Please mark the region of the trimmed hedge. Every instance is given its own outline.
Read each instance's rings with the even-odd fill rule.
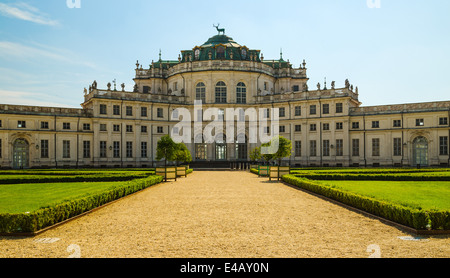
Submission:
[[[152,173],[148,172],[135,172],[97,173],[79,173],[73,174],[69,172],[66,172],[65,175],[52,174],[42,175],[8,175],[0,176],[0,184],[14,184],[35,183],[76,182],[89,182],[112,181],[128,181],[147,177]]]
[[[130,181],[121,186],[114,187],[109,190],[99,194],[87,196],[82,198],[46,207],[30,213],[12,214],[0,214],[0,233],[33,233],[53,225],[69,219],[121,198],[162,182],[162,177],[158,176],[151,176],[144,179],[138,179]]]
[[[340,202],[353,207],[395,222],[418,230],[425,230],[429,229],[436,230],[450,230],[450,211],[429,211],[410,208],[400,205],[356,194],[321,184],[314,183],[314,182],[307,179],[298,177],[294,175],[283,175],[283,181],[290,184]]]
[[[450,181],[450,175],[441,173],[399,173],[393,174],[389,173],[383,174],[375,174],[357,173],[353,174],[349,173],[316,173],[308,174],[310,173],[301,174],[293,172],[293,175],[300,178],[305,178],[313,180],[374,180],[397,181]]]

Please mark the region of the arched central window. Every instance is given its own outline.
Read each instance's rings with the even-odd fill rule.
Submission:
[[[246,85],[244,83],[240,82],[241,83],[238,83],[236,90],[236,99],[238,104],[246,104]]]
[[[221,81],[217,83],[215,89],[215,95],[216,103],[227,103],[227,88],[225,83]]]
[[[201,82],[197,84],[196,89],[196,100],[202,101],[202,103],[206,103],[206,87],[204,83],[202,82]]]
[[[223,46],[219,46],[218,48],[217,46],[216,54],[216,58],[219,59],[224,59],[225,57],[225,48]]]

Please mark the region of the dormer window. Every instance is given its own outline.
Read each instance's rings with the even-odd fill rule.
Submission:
[[[225,57],[225,48],[223,46],[219,46],[218,48],[217,46],[216,54],[216,58],[219,59],[224,59]]]
[[[241,52],[242,58],[243,59],[245,60],[247,57],[247,51],[244,47],[244,50],[243,48]]]
[[[200,56],[200,50],[199,49],[195,49],[194,53],[195,59],[195,60],[199,60]]]

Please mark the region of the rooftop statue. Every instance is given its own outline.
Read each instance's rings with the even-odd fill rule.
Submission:
[[[213,23],[213,28],[214,26],[217,30],[220,36],[221,32],[223,36],[224,34],[225,36],[225,29],[224,28],[220,29],[219,28],[220,24],[219,23],[216,27]]]

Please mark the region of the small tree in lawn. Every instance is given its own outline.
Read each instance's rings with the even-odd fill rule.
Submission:
[[[291,156],[292,152],[292,142],[282,136],[278,136],[279,143],[279,147],[277,152],[274,155],[273,153],[273,158],[274,160],[278,160],[278,166],[281,166],[281,162],[283,158]],[[276,138],[271,141],[273,142]]]
[[[261,149],[258,147],[257,147],[252,150],[251,149],[250,155],[250,159],[252,162],[256,162],[260,160],[261,158]]]
[[[181,163],[189,163],[192,161],[192,157],[190,152],[184,143],[179,143],[178,145],[177,143],[177,148],[175,152],[174,159],[178,163],[176,164],[181,165]]]
[[[274,146],[275,144],[275,140],[278,140],[278,148],[276,152],[271,154],[262,154],[261,156],[268,162],[271,160],[277,160],[280,167],[283,158],[291,156],[292,148],[292,142],[289,140],[281,136],[277,137],[272,139],[270,143],[266,143],[261,146],[263,147],[267,147]]]
[[[177,145],[172,139],[170,136],[166,135],[159,140],[157,144],[157,154],[156,159],[159,160],[164,159],[165,161],[165,167],[167,167],[167,160],[172,161],[174,160],[176,151],[177,149]]]
[[[272,160],[274,155],[272,154],[265,154],[261,153],[261,159],[262,157],[265,162],[265,164],[270,164],[271,159]],[[269,148],[271,144],[272,143],[266,143],[261,145],[263,146],[261,147]],[[261,152],[261,150],[259,151]]]

